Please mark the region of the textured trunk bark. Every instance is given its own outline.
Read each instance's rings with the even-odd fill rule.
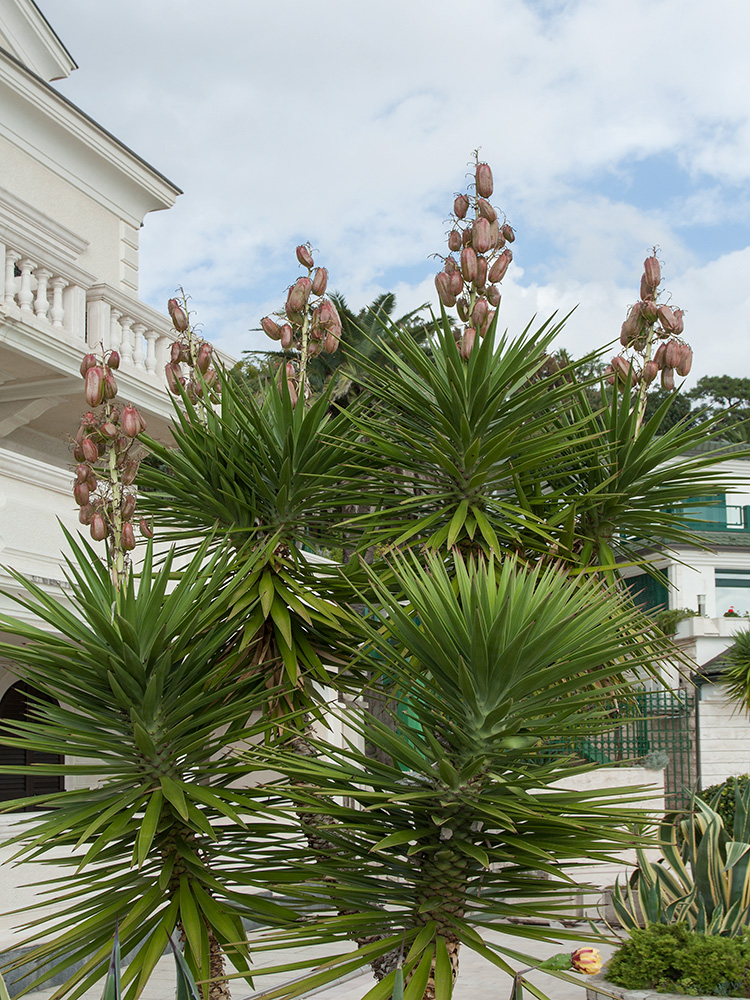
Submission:
[[[458,976],[459,964],[460,942],[457,938],[451,936],[444,939],[450,961],[452,973],[452,980],[454,987]],[[435,1000],[436,993],[435,970],[435,962],[433,961],[429,978],[423,996],[423,1000]]]
[[[226,958],[220,943],[209,929],[209,972],[211,980],[208,992],[209,1000],[231,1000],[231,995],[226,977]]]

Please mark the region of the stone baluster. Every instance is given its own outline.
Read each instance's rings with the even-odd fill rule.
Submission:
[[[69,334],[75,338],[85,342],[86,336],[86,296],[85,289],[75,284],[68,284],[63,293],[64,318],[63,323],[64,327]]]
[[[145,338],[147,346],[145,361],[145,368],[150,373],[155,373],[157,366],[157,360],[156,347],[158,335],[157,331],[147,329],[145,333]]]
[[[109,347],[111,350],[120,351],[122,339],[122,330],[120,324],[122,313],[112,306],[110,312],[110,324]]]
[[[52,301],[49,316],[53,328],[60,329],[64,327],[64,322],[65,312],[63,298],[63,291],[67,284],[66,280],[60,276],[56,276],[51,279],[50,286],[52,290]]]
[[[19,262],[19,267],[21,271],[20,286],[17,296],[17,301],[21,311],[31,311],[33,301],[34,297],[31,286],[32,272],[35,266],[34,262],[28,258],[22,258]]]
[[[6,306],[15,304],[16,281],[15,276],[15,265],[20,256],[15,251],[6,246],[5,263],[4,301]]]
[[[34,310],[36,315],[42,319],[46,319],[50,306],[48,299],[48,282],[53,276],[52,272],[43,267],[38,267],[35,272],[35,276],[37,281],[37,287],[36,296],[34,302]]]
[[[121,335],[121,340],[120,353],[123,361],[132,362],[134,351],[132,325],[133,327],[134,319],[124,314],[120,319]]]
[[[0,304],[4,304],[5,298],[5,291],[6,271],[5,267],[6,259],[6,245],[0,241]]]
[[[134,343],[133,362],[136,367],[140,368],[144,368],[144,335],[147,329],[145,324],[138,322],[133,324],[133,335]]]

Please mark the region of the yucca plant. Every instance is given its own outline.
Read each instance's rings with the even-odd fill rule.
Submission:
[[[500,923],[522,943],[544,935],[537,926],[504,923],[508,918],[566,912],[559,896],[579,891],[574,869],[584,859],[607,860],[620,845],[633,843],[628,822],[642,815],[621,789],[581,792],[568,789],[565,782],[595,766],[572,758],[551,759],[546,745],[575,729],[592,735],[612,725],[607,712],[613,695],[628,697],[633,668],[653,665],[653,657],[667,652],[667,639],[643,646],[644,618],[613,594],[604,594],[598,581],[573,582],[559,568],[526,568],[516,560],[456,559],[450,568],[435,554],[423,566],[414,557],[393,559],[390,587],[371,573],[375,618],[362,624],[362,659],[377,654],[380,671],[390,681],[404,714],[394,730],[363,712],[349,725],[387,756],[388,763],[377,761],[354,745],[338,747],[318,741],[316,756],[301,759],[280,747],[249,753],[248,766],[258,770],[270,766],[284,777],[268,788],[289,805],[268,856],[283,855],[287,868],[279,889],[324,916],[305,920],[304,933],[307,942],[358,940],[361,949],[308,981],[271,991],[269,997],[290,997],[354,967],[372,962],[381,982],[367,993],[367,1000],[390,997],[401,974],[406,977],[405,997],[450,997],[462,944],[510,973],[507,958],[483,941],[482,932]],[[315,849],[305,839],[305,814],[315,812]],[[291,816],[303,817],[301,834],[295,835]]]
[[[16,599],[44,628],[3,616],[1,628],[16,640],[0,646],[35,692],[31,721],[3,722],[3,742],[64,756],[64,763],[5,768],[85,777],[89,785],[5,804],[7,810],[44,805],[10,842],[17,847],[16,859],[40,862],[58,871],[43,885],[42,907],[53,897],[59,905],[51,918],[23,911],[26,942],[35,946],[9,968],[31,963],[49,966],[31,985],[80,961],[83,965],[66,984],[74,998],[94,983],[106,968],[116,920],[123,951],[130,954],[123,980],[128,998],[138,996],[165,947],[169,934],[180,933],[192,975],[203,981],[223,975],[225,950],[237,968],[249,975],[249,958],[242,918],[291,920],[293,913],[237,890],[237,870],[249,867],[254,843],[264,841],[265,829],[236,780],[242,776],[230,754],[236,742],[265,736],[268,724],[256,714],[269,695],[248,684],[236,638],[246,612],[238,620],[233,608],[242,579],[232,572],[232,553],[223,545],[209,555],[207,544],[177,570],[172,553],[156,571],[149,544],[138,580],[132,570],[118,583],[88,544],[67,536],[73,554],[67,565],[68,593],[56,600],[34,583],[16,575],[28,595]],[[227,823],[243,830],[242,858],[228,848],[224,836]],[[49,940],[37,945],[42,926]]]
[[[615,886],[612,903],[618,919],[625,929],[656,923],[668,924],[683,923],[696,931],[710,935],[743,936],[750,922],[750,789],[736,788],[733,834],[728,834],[720,815],[700,798],[694,798],[692,811],[688,815],[669,814],[659,827],[658,842],[662,855],[661,863],[652,863],[643,851],[638,851],[638,866],[627,887]]]

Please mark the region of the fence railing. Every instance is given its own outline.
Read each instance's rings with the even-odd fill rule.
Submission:
[[[574,730],[565,738],[549,743],[543,753],[550,758],[571,755],[605,765],[630,765],[641,764],[656,770],[665,768],[666,808],[680,808],[687,805],[696,782],[695,717],[695,695],[687,691],[645,691],[612,705],[612,728],[602,733],[577,735]]]

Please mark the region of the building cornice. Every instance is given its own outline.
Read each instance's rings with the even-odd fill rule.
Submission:
[[[68,77],[77,66],[73,58],[51,26],[42,12],[33,0],[14,0],[0,7],[0,38],[18,59],[45,80],[54,80]]]
[[[7,191],[0,189],[0,242],[12,248],[22,249],[28,254],[37,256],[46,263],[64,268],[74,265],[78,258],[89,246],[89,242],[21,199]]]
[[[0,103],[4,107],[0,123],[0,134],[105,207],[138,226],[147,212],[171,207],[181,192],[179,188],[12,55],[0,47]]]

